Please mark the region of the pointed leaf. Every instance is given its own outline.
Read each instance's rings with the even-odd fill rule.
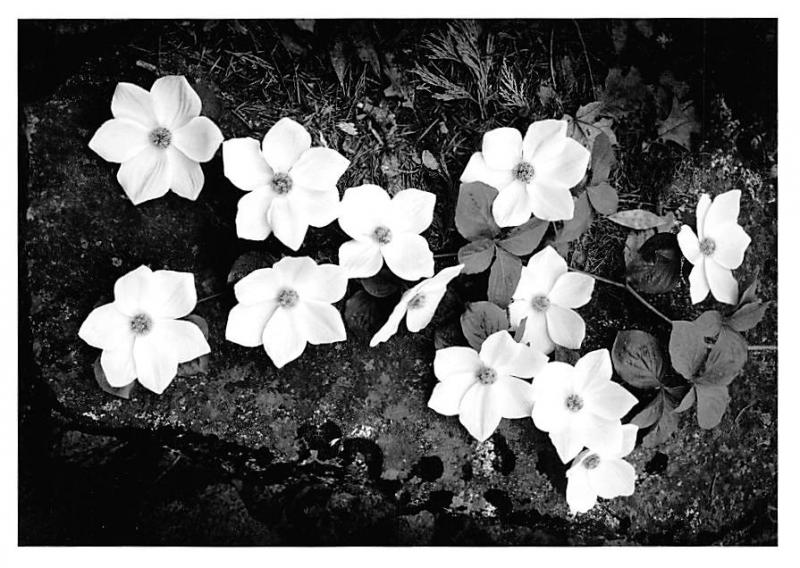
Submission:
[[[660,379],[663,374],[663,361],[660,348],[655,337],[648,333],[638,330],[619,331],[612,347],[612,360],[615,370],[624,381],[636,388],[657,388],[660,384]]]
[[[507,252],[504,249],[497,247],[495,260],[491,268],[489,277],[487,294],[489,301],[494,303],[503,308],[507,308],[511,300],[511,297],[514,292],[519,281],[522,267],[522,262],[518,257]]]
[[[626,227],[637,230],[643,230],[657,227],[669,220],[642,209],[634,209],[632,210],[621,211],[608,216],[609,220]]]
[[[619,199],[617,191],[610,185],[606,181],[587,187],[587,193],[591,204],[597,212],[603,215],[610,215],[616,213],[618,208]]]
[[[500,234],[500,229],[495,222],[491,210],[492,204],[498,193],[496,189],[479,182],[465,183],[460,186],[458,199],[456,204],[455,219],[456,228],[462,236],[468,240],[473,240],[483,237],[492,238]]]
[[[371,277],[367,278],[361,278],[360,281],[365,291],[372,296],[378,298],[384,298],[396,293],[400,290],[400,283],[390,270],[384,266],[378,273]]]
[[[236,259],[230,269],[227,279],[227,284],[234,284],[252,271],[263,268],[270,267],[281,258],[265,251],[251,251],[243,254]]]
[[[549,226],[549,222],[533,217],[528,221],[513,229],[503,238],[498,240],[497,244],[508,252],[518,256],[524,256],[532,253],[540,243]]]
[[[652,400],[650,404],[632,418],[630,423],[637,425],[641,430],[649,427],[656,423],[660,418],[662,414],[664,401],[663,394],[659,392],[656,397]]]
[[[665,142],[670,141],[674,142],[687,150],[691,150],[691,133],[700,133],[700,126],[695,117],[695,111],[692,101],[688,101],[684,103],[679,103],[678,99],[674,97],[672,109],[669,116],[663,121],[657,121],[659,140]]]
[[[572,219],[565,221],[562,227],[556,234],[555,243],[567,243],[577,239],[588,229],[592,222],[592,211],[589,204],[587,192],[583,191],[575,200],[574,214]]]
[[[696,400],[696,394],[695,387],[689,388],[689,390],[681,401],[677,408],[673,411],[676,413],[680,413],[684,412],[689,409],[695,404]]]
[[[707,338],[716,337],[720,331],[722,323],[722,316],[717,310],[708,310],[695,319],[694,323],[698,330]]]
[[[613,148],[606,133],[600,133],[594,140],[591,151],[591,180],[590,185],[597,185],[608,181],[611,169],[616,162]]]
[[[643,439],[643,445],[646,447],[653,447],[664,442],[677,430],[680,418],[673,410],[674,408],[669,400],[667,396],[662,396],[662,411],[659,419],[655,426]]]
[[[498,331],[508,330],[509,326],[509,321],[505,310],[489,301],[481,301],[468,304],[466,311],[462,314],[460,319],[462,332],[470,346],[475,350],[479,350],[484,340],[490,335]]]
[[[121,387],[113,387],[109,384],[101,365],[101,357],[98,356],[93,365],[93,372],[97,383],[100,388],[107,393],[127,400],[130,398],[130,394],[137,381],[133,381],[128,385]]]
[[[697,397],[697,411],[698,425],[704,429],[711,429],[717,426],[720,422],[725,412],[730,401],[728,386],[697,385],[695,389]]]
[[[736,331],[745,331],[754,327],[762,320],[769,305],[769,302],[751,302],[743,305],[731,316],[725,322],[727,326]]]
[[[739,333],[725,326],[721,329],[718,337],[707,358],[703,375],[694,381],[696,385],[728,385],[742,369],[746,363],[748,354],[746,341]]]
[[[463,274],[474,274],[482,272],[488,269],[494,257],[495,251],[495,245],[493,239],[484,238],[480,238],[461,247],[458,252],[458,262],[464,265]]]
[[[688,380],[693,380],[706,357],[706,349],[704,337],[693,322],[679,320],[672,322],[672,328],[670,337],[669,350],[673,368]]]
[[[750,282],[749,282],[742,293],[737,307],[741,307],[746,304],[759,301],[757,293],[759,282],[758,276],[759,278],[760,267],[757,267]]]
[[[177,370],[177,376],[182,377],[188,377],[200,374],[207,374],[209,370],[209,354],[204,354],[199,357],[187,362],[180,363]],[[190,321],[199,327],[207,341],[209,336],[209,330],[208,325],[205,319],[195,314],[191,314],[182,319]]]

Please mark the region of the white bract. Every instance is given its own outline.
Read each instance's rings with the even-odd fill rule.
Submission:
[[[432,276],[434,271],[433,255],[425,238],[419,234],[431,225],[436,198],[434,194],[416,189],[406,189],[399,192],[392,198],[379,186],[369,184],[346,189],[342,199],[338,221],[341,227],[353,240],[344,243],[339,250],[340,264],[350,278],[374,276],[381,268],[384,260],[389,269],[400,278],[411,281]]]
[[[350,162],[335,150],[321,147],[311,147],[311,136],[303,126],[288,118],[281,118],[267,133],[260,148],[257,140],[250,138],[229,139],[223,143],[223,157],[224,175],[238,188],[248,192],[239,200],[236,220],[237,234],[241,239],[264,240],[272,233],[289,248],[296,251],[301,246],[309,226],[322,227],[332,222],[338,215],[339,195],[336,185]]]
[[[636,472],[631,464],[623,460],[634,448],[638,427],[632,424],[627,424],[622,427],[622,445],[618,450],[610,452],[604,451],[596,451],[591,448],[585,450],[578,455],[567,473],[566,499],[572,514],[587,512],[596,504],[598,496],[607,499],[622,496],[631,496],[634,491]]]
[[[204,175],[199,163],[210,161],[223,139],[221,131],[209,118],[200,116],[201,100],[183,76],[166,76],[156,80],[149,91],[130,83],[118,83],[112,99],[111,108],[114,118],[102,124],[89,143],[89,147],[107,161],[120,163],[117,179],[134,205],[163,196],[170,189],[180,196],[192,200],[196,200],[204,184]]]
[[[192,322],[178,319],[191,313],[197,301],[193,274],[163,270],[153,271],[144,265],[117,279],[114,288],[114,301],[94,309],[83,323],[78,334],[87,343],[102,350],[100,363],[109,385],[116,388],[126,386],[136,379],[149,390],[161,394],[176,376],[179,363],[189,361],[210,352],[210,348],[200,328]]]
[[[415,333],[426,327],[430,322],[438,305],[445,293],[449,282],[459,275],[465,265],[461,264],[456,266],[445,268],[433,277],[422,281],[404,293],[382,328],[375,334],[370,342],[370,348],[386,341],[395,334],[402,319],[406,315],[406,323],[410,332]]]
[[[300,356],[308,343],[315,345],[344,341],[347,335],[340,313],[332,304],[344,296],[347,286],[347,279],[340,267],[330,264],[317,265],[310,257],[285,257],[269,268],[257,269],[235,283],[234,290],[238,303],[230,312],[226,329],[226,339],[249,348],[262,345],[278,369]]]
[[[589,302],[594,286],[594,279],[587,275],[569,271],[565,260],[552,247],[548,246],[530,258],[528,265],[522,268],[520,279],[509,306],[510,324],[516,330],[524,319],[523,341],[528,342],[537,349],[549,355],[554,349],[556,344],[571,349],[576,349],[580,347],[585,336],[585,321],[572,309],[580,307]]]
[[[611,381],[612,367],[609,353],[607,348],[590,352],[577,361],[574,367],[562,362],[549,362],[537,375],[533,382],[534,404],[531,416],[538,429],[548,432],[561,460],[565,463],[577,455],[585,446],[599,452],[610,453],[618,451],[622,444],[622,426],[620,420],[636,403],[637,399],[620,385]]]
[[[752,240],[738,223],[741,191],[731,190],[715,197],[713,203],[707,194],[701,195],[696,212],[697,234],[687,225],[683,225],[678,235],[678,240],[682,253],[694,266],[689,276],[691,303],[699,303],[705,299],[710,291],[718,301],[736,305],[738,298],[738,284],[731,271],[741,265],[745,251]]]
[[[566,135],[568,122],[561,120],[542,120],[530,125],[524,139],[517,129],[504,127],[492,130],[484,134],[481,152],[474,153],[461,176],[461,182],[482,182],[495,188],[499,192],[492,206],[493,217],[500,227],[517,226],[526,222],[532,214],[541,219],[551,221],[572,219],[574,211],[574,202],[570,190],[584,178],[590,159],[590,152],[579,143]]]
[[[484,441],[494,432],[502,418],[522,418],[530,415],[533,401],[533,392],[530,383],[521,379],[533,377],[547,362],[547,356],[529,346],[515,342],[507,331],[499,331],[486,338],[481,347],[480,354],[469,347],[449,347],[437,351],[434,360],[434,374],[440,382],[435,386],[427,406],[439,413],[448,416],[458,415],[461,423],[476,440]]]

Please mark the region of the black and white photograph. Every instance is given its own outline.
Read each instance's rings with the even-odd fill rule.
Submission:
[[[779,18],[771,17],[541,17],[333,17],[272,17],[266,4],[261,18],[21,18],[17,19],[17,193],[18,352],[16,464],[17,548],[86,547],[539,547],[720,547],[778,547],[778,100]]]

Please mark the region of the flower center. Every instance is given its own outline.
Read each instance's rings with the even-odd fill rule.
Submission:
[[[599,465],[600,461],[600,457],[596,454],[590,454],[582,461],[582,465],[587,469],[590,470],[595,468]]]
[[[550,305],[550,300],[546,297],[548,296],[540,295],[532,298],[531,303],[532,308],[537,311],[542,312],[546,311]]]
[[[716,248],[715,241],[709,238],[704,238],[700,243],[699,248],[701,253],[706,256],[709,256],[713,254]]]
[[[409,302],[408,305],[408,309],[419,309],[425,305],[426,299],[424,295],[421,292],[416,294]]]
[[[281,291],[278,295],[277,301],[280,307],[290,308],[296,305],[298,301],[299,297],[297,292],[292,289],[286,288]]]
[[[522,161],[514,167],[513,172],[514,178],[525,183],[529,183],[533,179],[534,175],[534,169],[532,165],[528,162]]]
[[[374,231],[373,235],[376,240],[382,245],[386,245],[391,241],[392,237],[392,233],[390,229],[384,226],[378,226]]]
[[[152,330],[152,319],[146,313],[139,313],[130,320],[130,327],[132,332],[137,335],[146,335]]]
[[[170,146],[171,142],[172,134],[169,130],[163,127],[159,127],[151,131],[150,136],[150,140],[153,145],[161,149],[165,149]]]
[[[489,367],[482,367],[478,373],[477,378],[480,383],[484,385],[489,385],[494,383],[497,379],[497,374],[495,370]]]
[[[565,405],[568,410],[572,412],[576,412],[580,411],[583,407],[584,403],[582,399],[578,394],[572,394],[567,397],[565,401]]]
[[[288,174],[280,173],[276,173],[273,177],[272,183],[272,187],[275,192],[280,195],[283,195],[289,192],[292,188],[293,183],[292,180]]]

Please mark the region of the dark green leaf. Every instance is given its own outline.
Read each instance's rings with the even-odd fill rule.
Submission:
[[[706,357],[706,349],[704,336],[693,322],[679,320],[672,322],[672,327],[669,346],[669,352],[673,368],[688,380],[693,380]]]
[[[556,344],[554,354],[554,360],[557,361],[567,363],[574,366],[575,363],[580,359],[580,355],[579,351],[563,347]]]
[[[732,315],[726,321],[727,326],[736,331],[746,331],[756,326],[764,317],[766,310],[769,306],[769,302],[761,302],[757,301],[744,304]]]
[[[482,272],[488,269],[494,256],[495,246],[493,239],[484,238],[480,238],[461,247],[458,252],[458,262],[464,265],[463,274],[474,274]]]
[[[434,348],[437,350],[452,346],[462,346],[466,343],[462,333],[460,323],[456,321],[450,321],[436,328],[434,332]]]
[[[612,359],[615,370],[625,382],[636,388],[657,388],[660,384],[660,379],[663,374],[663,361],[660,348],[655,337],[643,331],[637,330],[619,331],[612,348]]]
[[[555,243],[567,243],[577,239],[586,231],[591,224],[592,220],[592,211],[589,204],[587,192],[584,191],[575,201],[574,213],[572,219],[565,221],[562,227],[556,234]]]
[[[652,294],[669,292],[680,282],[681,256],[676,236],[672,233],[656,233],[643,244],[638,251],[632,254],[626,268],[627,279],[636,290]]]
[[[643,230],[657,227],[665,222],[665,219],[653,213],[640,209],[621,211],[608,216],[609,220],[626,227],[637,230]]]
[[[503,238],[498,241],[498,245],[507,251],[517,256],[522,256],[531,254],[541,241],[549,226],[549,222],[533,217],[529,221],[513,229]]]
[[[130,396],[130,394],[136,383],[135,380],[123,387],[112,387],[108,382],[101,365],[101,357],[98,356],[93,365],[93,372],[97,383],[102,390],[110,394],[127,400]]]
[[[251,251],[243,254],[235,260],[229,272],[227,279],[227,284],[234,284],[245,276],[258,269],[270,267],[281,258],[265,251]]]
[[[615,163],[615,157],[612,145],[608,136],[604,133],[600,133],[595,137],[591,151],[591,180],[590,185],[596,185],[607,181],[609,177],[610,171]]]
[[[484,340],[490,335],[498,331],[508,330],[509,326],[508,318],[505,310],[496,305],[491,302],[485,301],[481,301],[468,304],[467,308],[460,318],[462,333],[471,347],[476,350],[479,350]]]
[[[190,361],[179,364],[177,371],[177,376],[184,377],[188,377],[200,374],[207,374],[209,369],[209,354],[205,354]],[[195,314],[192,314],[182,318],[193,323],[200,328],[205,338],[208,339],[209,333],[208,325],[205,319]]]
[[[747,360],[747,344],[739,333],[725,326],[720,331],[719,335],[706,360],[704,372],[694,383],[698,385],[728,385],[743,368]]]
[[[722,323],[722,316],[717,310],[710,310],[703,313],[693,321],[695,325],[704,336],[709,338],[717,336],[720,331]]]
[[[396,293],[400,290],[400,284],[395,277],[387,267],[383,267],[378,273],[371,277],[367,278],[361,278],[360,281],[365,291],[376,298],[384,298]]]
[[[666,396],[663,396],[662,390],[662,411],[658,421],[655,426],[643,439],[643,445],[646,447],[653,447],[666,441],[677,429],[679,422],[679,415],[674,412],[672,404]]]
[[[689,388],[689,390],[681,401],[678,407],[673,411],[676,413],[680,413],[684,412],[689,409],[695,404],[696,400],[696,394],[695,387]]]
[[[650,404],[632,418],[630,423],[637,425],[640,429],[644,429],[650,427],[658,421],[663,411],[663,394],[659,392],[656,397],[652,400]]]
[[[746,304],[759,301],[757,294],[757,291],[759,282],[758,277],[761,268],[757,267],[750,282],[745,288],[738,303],[737,307],[741,307]]]
[[[606,182],[602,182],[595,185],[591,185],[587,187],[587,193],[591,204],[597,212],[603,215],[610,215],[616,213],[618,209],[618,204],[619,200],[617,191]]]
[[[479,182],[461,184],[455,212],[455,221],[456,227],[460,234],[468,240],[474,240],[482,237],[493,238],[500,233],[500,229],[494,221],[491,209],[492,204],[498,193],[496,189]]]
[[[700,385],[696,385],[695,388],[697,399],[697,411],[698,425],[704,429],[710,429],[716,427],[720,422],[729,403],[730,399],[727,386]]]
[[[344,320],[349,331],[361,336],[371,335],[377,328],[380,322],[380,311],[377,299],[370,295],[364,290],[358,290],[345,302]]]
[[[527,318],[523,318],[517,328],[514,334],[514,340],[519,343],[523,340]]]
[[[664,121],[657,121],[659,140],[665,142],[672,141],[687,150],[691,150],[691,133],[700,133],[700,126],[695,117],[695,111],[692,101],[687,101],[681,104],[675,96],[670,114]]]
[[[496,256],[491,268],[488,284],[487,296],[489,300],[503,308],[507,308],[511,300],[511,297],[514,292],[519,281],[522,265],[521,261],[517,256],[513,255],[498,247],[496,250]]]

